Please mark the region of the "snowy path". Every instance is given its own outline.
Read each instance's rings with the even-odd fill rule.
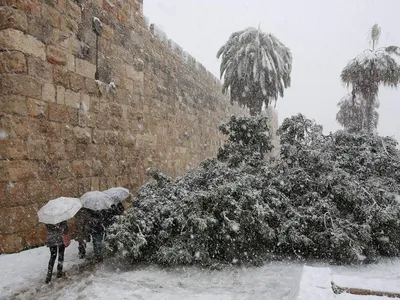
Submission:
[[[179,268],[164,270],[154,267],[148,267],[127,272],[116,273],[115,270],[109,270],[107,266],[98,266],[92,275],[86,276],[88,272],[80,276],[75,276],[64,283],[56,282],[53,287],[46,287],[34,294],[30,292],[20,295],[17,299],[105,299],[150,299],[159,300],[208,299],[212,300],[249,299],[286,299],[302,266],[274,263],[260,268],[228,268],[221,271],[201,270],[197,268]]]
[[[65,261],[65,268],[68,278],[54,279],[50,285],[43,284],[50,251],[45,247],[39,248],[8,255],[0,255],[0,300],[17,299],[26,300],[41,299],[46,300],[61,299],[65,300],[94,299],[104,300],[113,299],[150,299],[161,300],[206,299],[215,300],[254,299],[288,300],[290,292],[299,282],[303,263],[291,262],[273,262],[257,268],[233,267],[226,267],[222,270],[201,269],[196,267],[163,269],[153,266],[138,266],[134,269],[127,271],[120,270],[109,262],[94,265],[88,264],[78,259],[77,246],[76,242],[72,242],[71,246],[66,250]],[[333,278],[337,275],[344,276],[354,276],[359,280],[363,278],[377,278],[400,281],[400,260],[385,260],[377,264],[373,264],[365,266],[334,266],[319,262],[306,262],[310,266],[331,268]],[[335,299],[377,299],[374,297],[361,298],[343,294],[335,296]]]
[[[2,272],[0,272],[0,299],[19,299],[23,300],[38,299],[48,300],[59,299],[97,299],[101,300],[116,299],[162,299],[166,300],[201,299],[219,300],[242,299],[261,299],[282,300],[287,299],[291,289],[298,282],[301,271],[302,264],[298,263],[274,262],[258,268],[227,267],[222,270],[206,270],[194,267],[184,268],[161,269],[153,266],[139,267],[129,271],[120,271],[114,266],[107,262],[96,265],[86,265],[87,269],[81,266],[86,264],[77,258],[77,245],[74,241],[66,251],[65,260],[66,279],[54,279],[50,285],[43,285],[49,254],[46,247],[21,252],[17,254],[0,255],[0,264]]]

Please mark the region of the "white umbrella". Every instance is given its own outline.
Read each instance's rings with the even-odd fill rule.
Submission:
[[[79,211],[82,206],[81,201],[77,198],[65,197],[62,197],[52,200],[51,200],[38,211],[39,222],[47,224],[52,224],[54,225],[67,220],[73,217]]]
[[[80,199],[83,207],[93,210],[97,211],[98,210],[109,209],[114,203],[113,199],[108,195],[102,192],[98,191],[92,191],[84,194]]]
[[[111,188],[102,192],[108,195],[113,199],[115,204],[117,204],[123,201],[130,196],[129,190],[125,188],[121,187],[117,187],[115,188]]]

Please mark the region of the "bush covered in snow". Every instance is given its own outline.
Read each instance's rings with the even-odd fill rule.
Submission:
[[[164,264],[198,264],[208,265],[214,262],[258,262],[268,254],[291,255],[303,258],[323,258],[338,262],[350,262],[369,261],[380,256],[398,256],[400,252],[400,181],[400,155],[394,140],[364,133],[351,133],[342,131],[326,136],[322,135],[322,127],[300,115],[284,120],[279,130],[281,138],[281,158],[273,164],[263,158],[263,153],[271,149],[266,116],[246,118],[233,117],[229,122],[220,127],[221,132],[229,136],[216,158],[205,160],[200,166],[174,181],[155,169],[148,172],[155,180],[143,185],[134,199],[132,208],[126,216],[119,217],[107,234],[107,248],[111,253],[138,261],[143,260]]]

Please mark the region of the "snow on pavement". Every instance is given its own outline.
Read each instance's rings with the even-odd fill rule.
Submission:
[[[48,262],[50,254],[48,247],[41,247],[13,254],[0,255],[0,299],[8,299],[15,291],[32,288],[41,281],[44,283],[44,279],[46,275]],[[72,241],[70,246],[65,250],[65,257],[64,270],[68,271],[71,267],[80,263],[78,256],[78,242]]]
[[[68,278],[56,279],[54,276],[51,285],[44,285],[44,281],[49,255],[48,247],[42,247],[14,254],[0,255],[0,299],[19,299],[23,300],[38,299],[63,299],[67,300],[90,299],[106,300],[111,299],[161,299],[166,300],[201,299],[220,300],[243,299],[255,299],[288,300],[298,284],[304,263],[296,262],[272,262],[260,267],[225,267],[221,270],[202,269],[197,267],[181,267],[164,269],[154,266],[135,266],[128,270],[120,269],[109,261],[96,265],[88,264],[78,258],[77,244],[74,240],[66,250],[65,257],[65,269]],[[330,267],[333,277],[340,276],[349,280],[353,277],[355,282],[362,282],[362,278],[377,278],[400,281],[400,260],[385,260],[377,264],[361,266],[334,266],[319,262],[306,262],[308,266],[323,267]],[[369,300],[378,299],[374,296],[358,296],[345,294],[335,295],[335,299],[350,299]],[[93,252],[90,246],[89,255]],[[382,300],[386,297],[377,297]]]
[[[86,263],[78,259],[77,244],[74,240],[65,252],[65,270],[68,278],[55,279],[54,275],[51,285],[43,285],[50,252],[46,246],[14,254],[0,255],[0,264],[2,272],[0,274],[0,299],[20,299],[24,300],[37,299],[75,299],[97,299],[101,300],[116,299],[162,299],[166,300],[201,299],[219,300],[242,299],[288,299],[291,290],[298,282],[302,267],[301,263],[285,262],[273,262],[260,267],[225,267],[221,270],[202,269],[197,267],[181,267],[164,269],[153,266],[138,266],[128,271],[119,270],[116,266],[106,262],[85,268],[81,268],[78,266]]]

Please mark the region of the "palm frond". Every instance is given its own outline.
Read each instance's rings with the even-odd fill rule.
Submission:
[[[291,77],[290,79],[292,60],[292,56],[290,50],[273,35],[265,33],[258,29],[252,28],[249,28],[232,34],[226,44],[219,49],[216,57],[221,58],[220,75],[224,82],[223,91],[231,90],[231,100],[236,99],[245,106],[255,106],[259,107],[260,103],[268,105],[271,98],[276,100],[279,96],[283,97],[283,89],[290,87]]]

